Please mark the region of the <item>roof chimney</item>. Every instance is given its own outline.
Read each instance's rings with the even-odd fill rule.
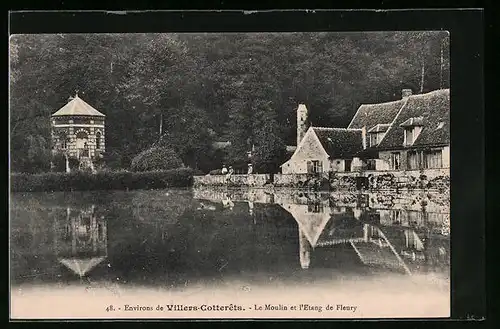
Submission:
[[[412,95],[412,90],[410,89],[402,89],[402,97],[403,99],[407,98]]]
[[[307,127],[308,115],[308,110],[305,104],[299,104],[297,111],[297,143],[296,145],[298,146],[303,138],[307,130],[308,126]]]
[[[362,129],[362,141],[363,149],[366,149],[367,148],[366,133],[366,126],[364,126],[360,129]]]

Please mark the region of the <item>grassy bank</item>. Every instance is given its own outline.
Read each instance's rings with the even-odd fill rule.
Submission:
[[[163,171],[138,172],[118,171],[119,172],[109,171],[98,172],[94,174],[86,172],[58,173],[53,172],[49,173],[35,174],[15,173],[11,174],[11,192],[38,192],[61,191],[108,190],[147,189],[157,189],[171,187],[186,187],[192,185],[194,170],[187,168],[176,169]]]

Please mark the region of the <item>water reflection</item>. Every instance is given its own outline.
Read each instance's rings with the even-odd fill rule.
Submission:
[[[94,204],[84,209],[76,210],[66,207],[66,219],[60,220],[55,216],[55,232],[54,251],[58,261],[74,273],[81,277],[85,276],[89,272],[107,258],[107,224],[103,216],[97,217]]]
[[[310,268],[312,255],[322,249],[329,249],[335,252],[335,246],[350,247],[354,251],[360,262],[366,265],[401,271],[409,275],[414,271],[423,271],[435,268],[449,266],[449,206],[439,195],[423,194],[395,195],[387,194],[311,193],[296,191],[277,191],[253,190],[247,191],[237,190],[233,191],[195,190],[195,198],[222,203],[224,208],[228,203],[241,202],[248,203],[248,211],[255,223],[254,202],[266,204],[277,204],[294,218],[298,226],[299,260],[302,269]],[[320,266],[325,265],[318,262]]]
[[[332,270],[343,275],[362,275],[379,269],[409,274],[428,271],[447,271],[449,266],[449,206],[443,196],[422,194],[403,195],[340,193],[307,193],[289,190],[229,190],[196,189],[192,190],[144,191],[93,193],[16,194],[12,196],[11,215],[11,279],[13,283],[75,281],[83,277],[96,280],[174,287],[185,286],[198,281],[215,283],[234,277],[249,280],[292,280],[299,284],[318,278],[331,277]]]

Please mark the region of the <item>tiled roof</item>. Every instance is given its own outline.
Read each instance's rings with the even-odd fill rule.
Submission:
[[[302,232],[306,237],[310,244],[314,247],[317,245],[318,240],[320,236],[324,230],[325,226],[327,226],[330,221],[330,216],[327,214],[323,214],[324,216],[316,214],[312,214],[311,216],[293,216],[299,225],[299,227]]]
[[[450,107],[449,89],[438,90],[424,94],[409,96],[406,104],[402,109],[387,132],[385,137],[378,146],[379,149],[391,149],[403,147],[404,137],[404,128],[400,126],[411,118],[422,117],[423,125],[422,130],[412,146],[436,145],[449,144],[450,140],[449,131],[450,119],[449,115]]]
[[[412,117],[400,124],[401,127],[406,127],[423,126],[424,124],[424,122],[423,117],[419,116],[420,117]]]
[[[376,104],[364,104],[359,107],[351,122],[347,128],[358,128],[366,127],[367,130],[369,130],[378,124],[390,124],[394,119],[398,112],[404,104],[406,100],[399,100],[395,101]]]
[[[390,126],[390,124],[378,124],[376,125],[367,131],[369,133],[375,133],[382,132],[386,132]]]
[[[314,127],[312,128],[325,150],[331,158],[346,158],[352,156],[363,149],[362,132],[360,129],[332,128]]]
[[[356,157],[368,158],[373,159],[378,159],[379,155],[379,151],[376,146],[371,146],[373,147],[367,147],[367,148],[360,151],[355,154]]]
[[[367,265],[372,265],[381,266],[385,268],[394,269],[400,269],[404,266],[395,254],[391,250],[389,247],[382,247],[372,242],[355,242],[354,245],[360,257],[362,262]]]
[[[363,223],[353,218],[351,214],[345,213],[347,214],[332,214],[331,219],[321,233],[317,242],[317,246],[322,246],[333,245],[341,243],[347,243],[352,241],[356,241],[363,238]]]
[[[53,116],[97,116],[104,117],[105,115],[100,112],[87,103],[83,100],[77,96],[52,115]]]
[[[83,276],[85,275],[104,260],[106,257],[92,257],[94,258],[84,259],[73,258],[67,259],[60,259],[59,261],[69,269],[79,276]]]

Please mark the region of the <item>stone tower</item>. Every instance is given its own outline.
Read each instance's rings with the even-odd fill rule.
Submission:
[[[297,147],[303,138],[308,128],[308,123],[307,125],[308,117],[308,112],[307,107],[303,104],[299,104],[297,111]]]
[[[101,157],[105,150],[105,115],[98,111],[76,95],[64,106],[52,115],[51,120],[51,129],[53,150],[53,154],[62,154],[70,158],[75,158],[79,160],[81,167],[94,168],[93,161],[97,158]]]

